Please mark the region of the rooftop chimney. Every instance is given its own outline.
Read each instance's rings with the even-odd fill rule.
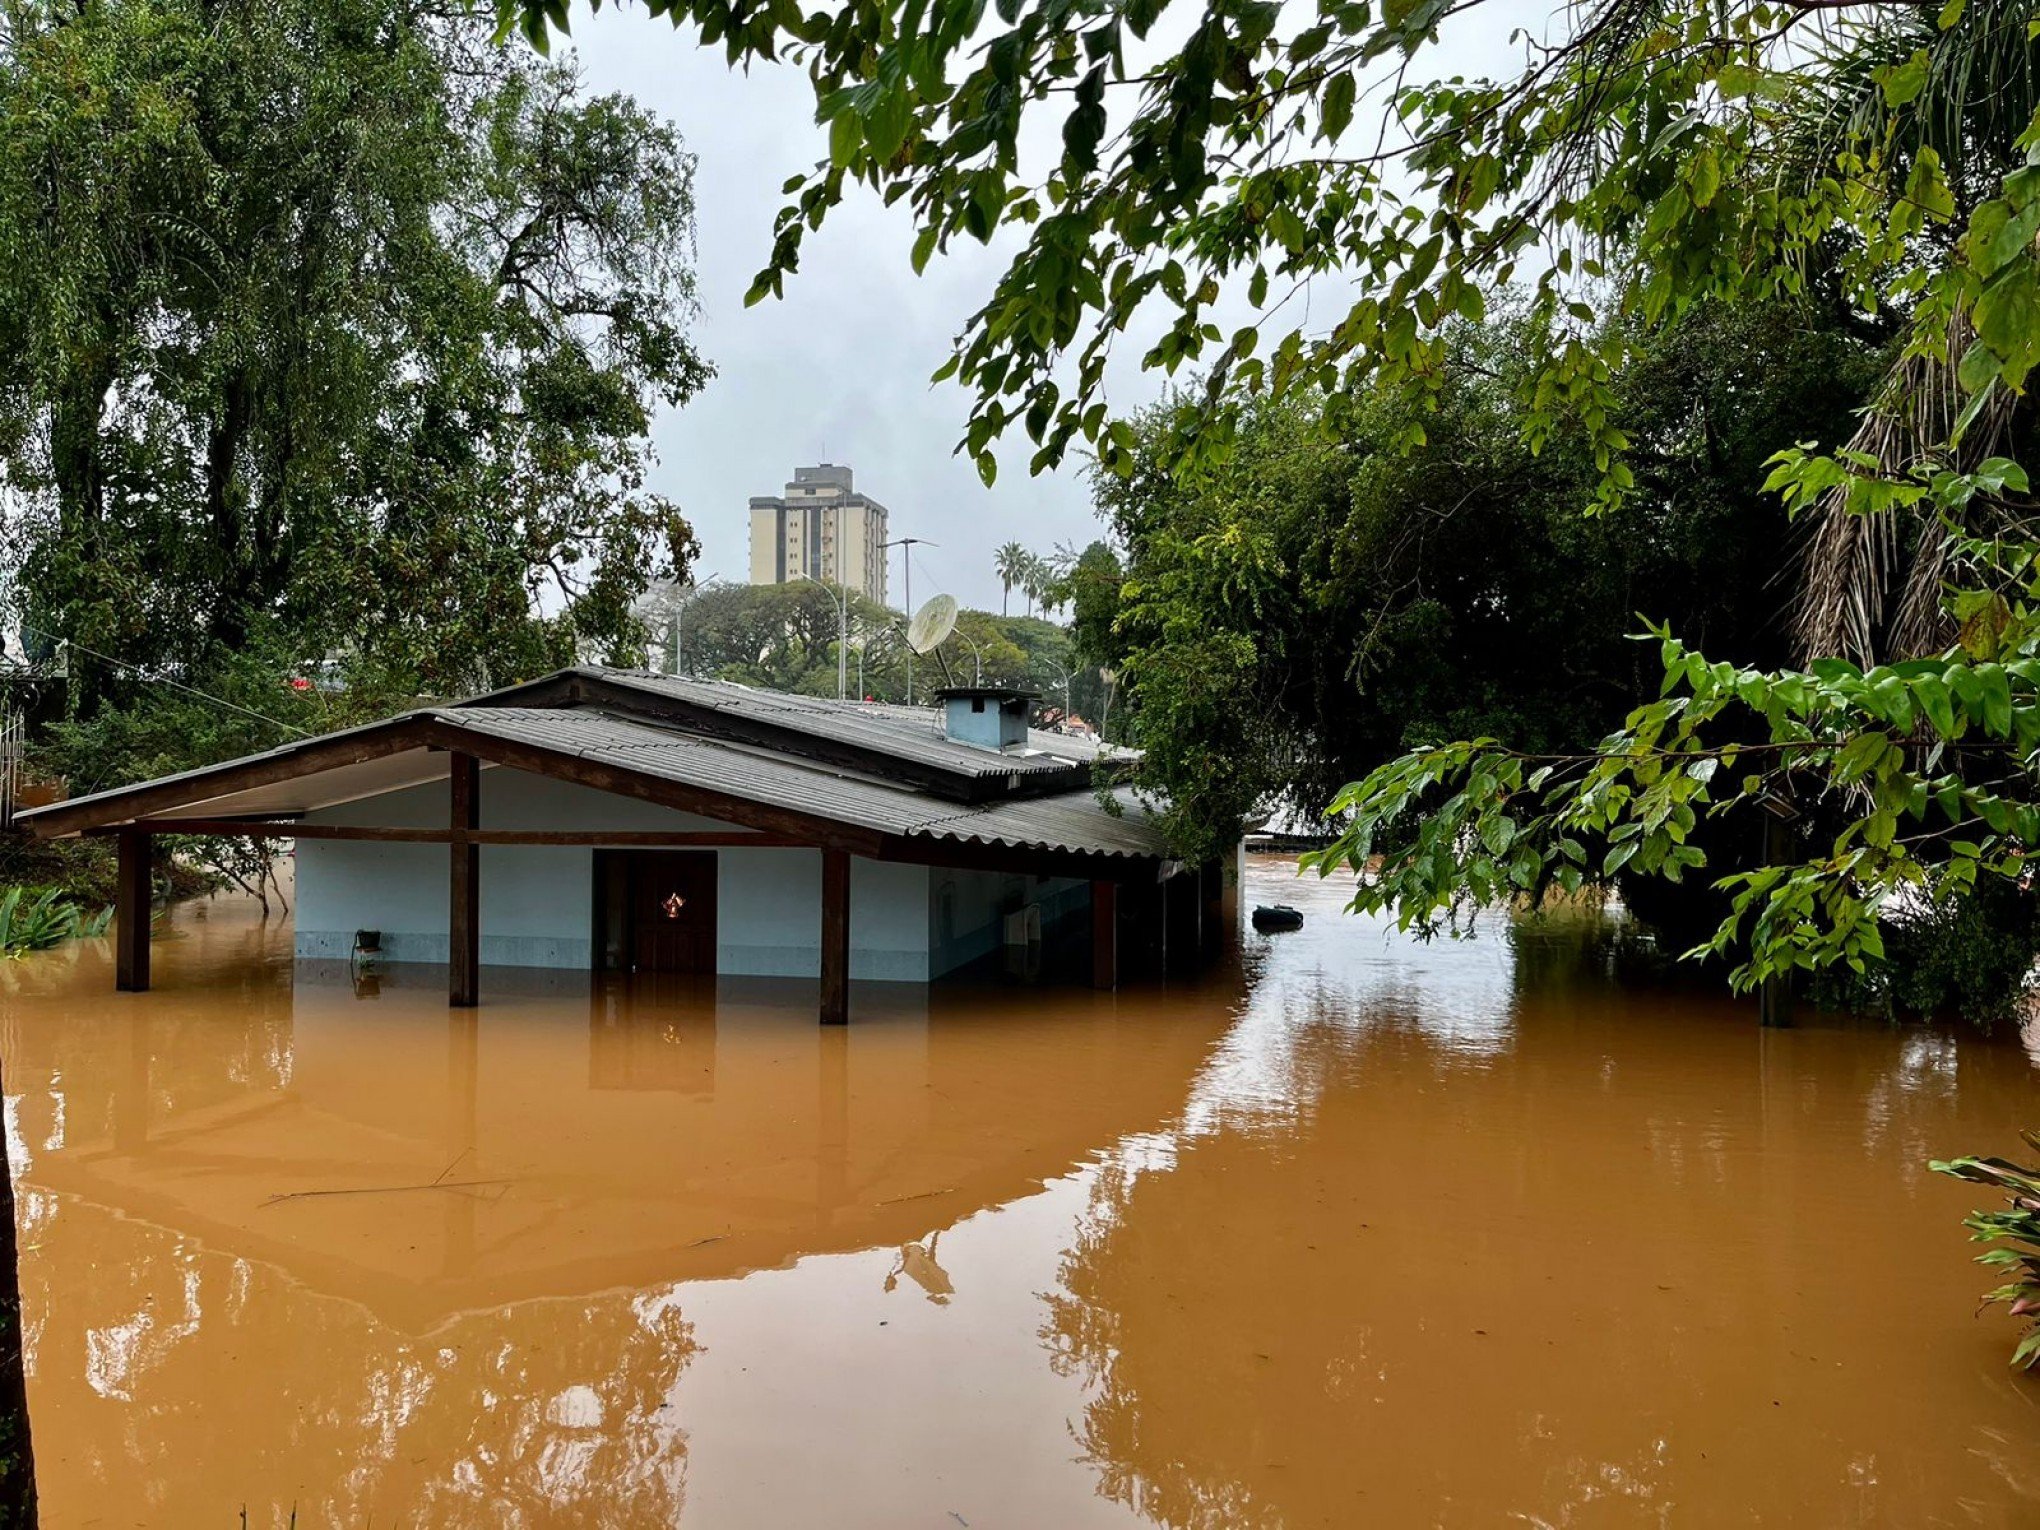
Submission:
[[[1030,706],[1039,693],[1019,689],[991,686],[948,687],[935,693],[943,708],[944,735],[952,741],[995,752],[1022,747],[1027,743]]]

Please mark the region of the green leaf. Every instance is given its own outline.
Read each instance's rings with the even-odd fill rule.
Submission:
[[[2013,260],[2030,251],[2036,232],[2040,232],[2040,199],[2015,212],[2010,203],[1998,198],[1980,205],[1972,216],[1968,248],[1971,264],[1981,276],[1988,277]]]
[[[912,108],[908,92],[903,85],[883,92],[865,117],[864,128],[871,151],[879,160],[890,160],[900,150],[911,122]]]
[[[1711,204],[1721,185],[1721,166],[1715,151],[1711,146],[1701,150],[1691,163],[1688,170],[1688,183],[1693,204],[1697,207],[1706,208]]]
[[[1916,50],[1907,60],[1900,64],[1882,67],[1874,73],[1881,87],[1885,103],[1889,106],[1902,106],[1916,99],[1925,88],[1928,78],[1928,59],[1924,50]]]
[[[846,110],[841,112],[832,120],[830,130],[830,154],[832,164],[839,169],[846,168],[851,164],[863,142],[863,128],[854,113]]]
[[[1920,708],[1940,737],[1951,740],[1956,737],[1955,715],[1951,696],[1945,683],[1937,676],[1924,675],[1911,680],[1911,688]]]
[[[1356,80],[1352,72],[1340,72],[1325,85],[1321,108],[1322,136],[1327,142],[1335,142],[1352,122],[1357,90]]]

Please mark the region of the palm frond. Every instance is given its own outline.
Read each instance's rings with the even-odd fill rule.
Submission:
[[[1950,550],[1949,530],[1930,510],[1892,510],[1863,515],[1849,508],[1847,490],[1830,490],[1811,514],[1811,529],[1801,553],[1799,589],[1791,618],[1794,640],[1803,660],[1837,655],[1864,666],[1943,650],[1955,635],[1943,600]],[[1950,437],[1967,399],[1956,378],[1956,362],[1972,337],[1966,326],[1957,325],[1938,355],[1906,355],[1893,367],[1848,443],[1846,450],[1873,458],[1882,476],[1903,477]],[[2007,390],[1997,388],[1965,431],[1960,455],[1971,463],[1996,453],[2009,430],[2018,401]]]

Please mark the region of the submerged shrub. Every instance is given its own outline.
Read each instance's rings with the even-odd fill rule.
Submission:
[[[95,936],[104,932],[113,916],[111,908],[89,915],[63,897],[57,889],[47,889],[32,897],[31,889],[16,886],[0,895],[0,956],[11,958],[54,946],[73,936]]]
[[[2040,947],[2040,894],[2010,881],[1982,882],[1966,896],[1893,912],[1882,924],[1886,960],[1858,975],[1841,966],[1824,970],[1812,977],[1810,996],[1819,1007],[1847,1009],[1892,1018],[1958,1018],[1985,1030],[2019,1016]]]

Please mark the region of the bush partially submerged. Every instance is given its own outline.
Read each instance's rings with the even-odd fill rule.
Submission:
[[[1884,920],[1885,960],[1858,974],[1845,967],[1829,968],[1811,976],[1810,996],[1817,1005],[1900,1019],[1912,1017],[1958,1019],[1984,1030],[2017,1020],[2026,1002],[2036,954],[2040,954],[2040,893],[2012,881],[1979,882],[1971,894],[1892,910]]]
[[[113,915],[110,908],[91,915],[65,899],[58,889],[47,889],[33,895],[31,889],[13,886],[0,896],[0,957],[13,958],[57,945],[74,936],[95,936],[104,933]]]
[[[2013,1352],[2012,1364],[2029,1370],[2040,1364],[2040,1171],[1997,1158],[1962,1157],[1950,1162],[1933,1161],[1933,1171],[2004,1191],[2010,1204],[2004,1211],[1978,1211],[1964,1220],[1976,1242],[2002,1245],[1977,1256],[1979,1262],[2011,1278],[1985,1296],[1984,1304],[2004,1302],[2011,1314],[2028,1320],[2028,1329]],[[2040,1135],[2027,1129],[2020,1134],[2029,1147],[2040,1152]]]

